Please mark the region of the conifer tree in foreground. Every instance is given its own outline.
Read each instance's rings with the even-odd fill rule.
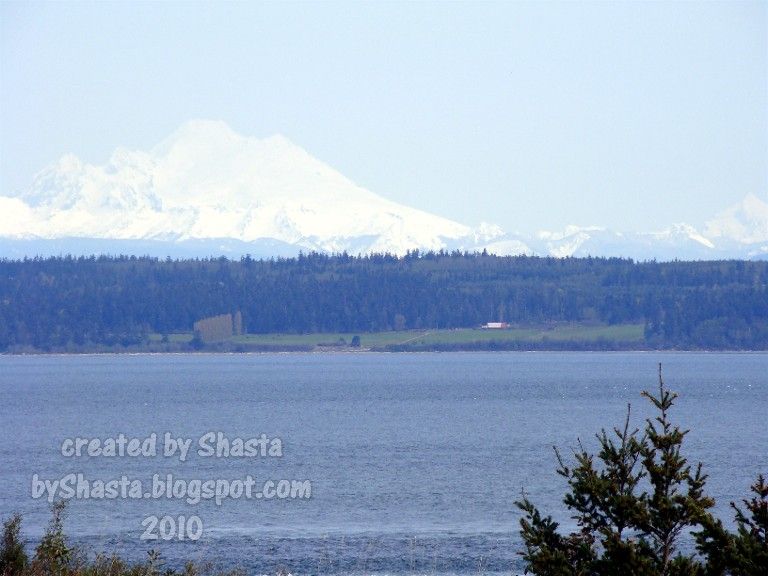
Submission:
[[[643,433],[638,429],[630,429],[630,408],[623,426],[610,434],[603,430],[597,435],[600,448],[596,456],[587,452],[580,443],[572,466],[555,450],[559,466],[556,472],[566,478],[569,488],[563,500],[580,529],[566,536],[558,533],[558,524],[550,516],[544,517],[525,495],[516,505],[525,513],[520,522],[525,549],[526,572],[541,575],[620,575],[655,576],[768,574],[768,485],[761,474],[752,489],[756,496],[745,502],[747,514],[733,504],[736,514],[737,534],[730,533],[709,513],[715,502],[704,493],[706,478],[700,463],[693,470],[680,450],[687,432],[672,424],[668,415],[677,395],[665,388],[660,365],[658,394],[643,393],[658,412],[656,418],[647,420]],[[691,530],[694,535],[698,554],[681,552],[679,539]]]
[[[0,575],[6,576],[15,576],[22,573],[28,562],[28,559],[20,535],[21,516],[16,514],[4,522],[2,538],[0,542]]]

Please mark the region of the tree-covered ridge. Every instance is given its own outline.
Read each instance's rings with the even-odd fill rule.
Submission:
[[[289,259],[244,259],[165,260],[137,257],[44,258],[0,261],[0,350],[28,347],[44,350],[78,346],[140,343],[150,333],[189,332],[199,319],[241,311],[244,330],[251,333],[370,332],[403,329],[470,327],[496,320],[529,325],[562,322],[645,323],[646,346],[659,347],[768,349],[768,263],[744,261],[639,263],[624,259],[515,257],[443,252],[422,254],[361,256],[309,254]]]

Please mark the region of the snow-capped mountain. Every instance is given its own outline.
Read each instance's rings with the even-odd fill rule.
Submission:
[[[95,167],[67,154],[37,175],[29,189],[13,197],[0,196],[0,256],[13,257],[40,254],[130,253],[179,256],[239,255],[249,253],[255,256],[290,255],[309,250],[357,253],[386,252],[402,254],[409,250],[484,250],[499,254],[535,254],[559,256],[591,255],[665,259],[679,258],[768,257],[768,204],[750,195],[739,205],[728,209],[707,224],[703,234],[687,224],[679,224],[659,233],[624,234],[597,227],[568,227],[564,232],[541,232],[531,238],[506,233],[496,225],[484,223],[475,228],[383,198],[359,186],[284,137],[260,139],[240,136],[222,122],[190,121],[148,152],[117,149],[105,165]]]
[[[742,202],[727,209],[706,224],[705,233],[714,240],[722,239],[744,245],[754,245],[759,244],[768,245],[768,204],[751,193],[744,198]]]
[[[238,136],[222,122],[190,121],[148,153],[118,149],[104,166],[87,165],[69,154],[36,176],[31,189],[15,198],[2,198],[0,206],[4,214],[0,235],[48,238],[92,238],[143,240],[233,239],[248,243],[268,239],[329,252],[348,250],[367,252],[386,251],[401,253],[411,248],[442,249],[449,242],[473,236],[473,230],[461,224],[387,200],[355,184],[280,135],[262,140]]]
[[[569,226],[562,232],[539,232],[533,245],[538,253],[552,255],[557,257],[598,255],[608,257],[632,257],[638,260],[701,259],[736,258],[746,257],[746,254],[722,249],[701,234],[692,225],[677,223],[662,231],[638,233],[612,231],[603,227],[587,227]]]

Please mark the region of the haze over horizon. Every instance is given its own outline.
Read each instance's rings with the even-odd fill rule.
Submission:
[[[384,197],[464,223],[494,222],[510,232],[561,229],[570,224],[603,226],[630,231],[658,230],[680,220],[698,225],[750,194],[768,201],[768,64],[766,3],[672,3],[348,4],[113,4],[4,2],[0,12],[0,196],[15,196],[30,187],[34,175],[69,151],[88,163],[103,164],[116,147],[147,150],[190,118],[222,119],[240,134],[261,137],[281,133],[358,184]]]

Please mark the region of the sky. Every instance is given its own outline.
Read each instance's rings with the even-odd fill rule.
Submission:
[[[148,150],[188,119],[221,119],[242,135],[265,137],[279,132],[365,188],[385,197],[472,225],[485,221],[499,224],[509,232],[530,233],[538,229],[558,230],[567,225],[599,225],[627,231],[657,230],[677,221],[700,224],[750,193],[768,199],[768,2],[417,2],[262,3],[252,2],[0,2],[0,195],[13,196],[29,186],[35,173],[68,152],[90,163],[104,163],[117,146]]]

